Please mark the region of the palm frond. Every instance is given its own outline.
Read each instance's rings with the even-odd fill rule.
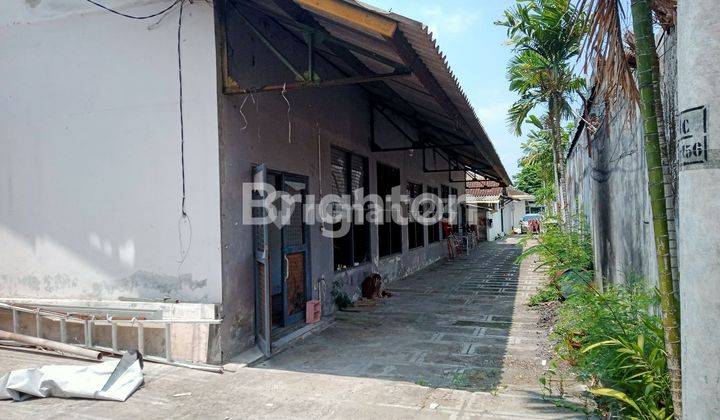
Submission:
[[[677,12],[677,0],[652,0],[651,7],[658,22],[666,31],[676,26]]]
[[[509,127],[511,127],[516,135],[522,135],[522,126],[529,114],[538,104],[537,98],[531,95],[527,95],[522,97],[512,105],[508,112],[507,122]]]
[[[631,68],[626,58],[626,51],[624,47],[622,21],[626,15],[621,0],[580,0],[577,7],[588,15],[588,31],[581,51],[585,58],[585,71],[589,72],[591,66],[594,74],[594,84],[601,87],[608,100],[613,101],[622,95],[634,102],[638,102],[639,95]]]

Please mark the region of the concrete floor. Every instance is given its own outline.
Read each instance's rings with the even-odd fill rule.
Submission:
[[[36,400],[20,403],[0,402],[0,412],[9,418],[58,418],[71,416],[75,418],[251,418],[255,417],[334,418],[342,417],[377,418],[564,418],[581,417],[578,413],[558,408],[551,402],[543,399],[538,379],[545,369],[542,362],[548,358],[547,331],[538,326],[538,314],[524,304],[541,280],[541,274],[530,271],[533,265],[529,260],[519,266],[513,263],[521,251],[511,238],[503,243],[484,243],[470,255],[455,261],[442,263],[392,284],[393,296],[358,308],[358,312],[338,312],[336,323],[322,332],[305,339],[269,360],[252,367],[237,368],[222,375],[148,363],[146,367],[146,385],[125,403],[54,399]],[[53,363],[80,363],[84,362],[18,351],[0,350],[0,371]]]

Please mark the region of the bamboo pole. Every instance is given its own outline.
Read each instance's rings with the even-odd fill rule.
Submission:
[[[653,227],[657,257],[658,277],[668,371],[670,375],[670,385],[675,419],[682,419],[682,411],[680,325],[680,309],[674,293],[670,253],[664,178],[660,146],[654,82],[658,78],[653,74],[656,51],[651,12],[648,0],[632,0],[631,9],[637,49],[637,75],[640,98],[640,104],[645,140],[645,151],[648,175],[648,186],[653,219]]]
[[[51,340],[34,337],[0,330],[0,339],[5,340],[10,340],[39,347],[47,348],[65,353],[89,358],[99,360],[103,357],[100,352],[83,348],[76,346]]]

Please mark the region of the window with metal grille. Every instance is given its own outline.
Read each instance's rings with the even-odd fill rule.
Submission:
[[[408,244],[410,249],[424,246],[424,236],[425,226],[422,224],[415,221],[411,213],[409,212],[408,233]],[[422,185],[408,181],[407,186],[409,197],[411,201],[422,194],[423,190]]]
[[[345,194],[351,195],[351,204],[354,190],[362,188],[367,192],[368,185],[367,166],[367,159],[336,147],[331,147],[331,163],[332,193],[341,196]],[[367,223],[356,223],[353,216],[351,228],[346,234],[338,238],[333,238],[334,262],[335,271],[358,265],[369,260],[370,254],[370,247],[369,228]],[[342,226],[338,222],[333,228],[338,232]],[[364,221],[367,208],[363,208],[362,221]]]
[[[384,213],[383,223],[378,225],[379,247],[379,254],[381,257],[402,252],[402,230],[400,225],[393,220],[392,215],[392,210],[386,200],[384,208]],[[399,169],[378,163],[377,166],[377,194],[384,200],[392,194],[392,188],[400,186],[400,173]]]
[[[440,226],[437,222],[432,225],[428,225],[428,242],[432,243],[436,242],[440,240]],[[438,187],[431,187],[427,186],[427,193],[432,194],[433,196],[438,197]],[[427,213],[427,217],[435,217],[435,212],[431,213]]]

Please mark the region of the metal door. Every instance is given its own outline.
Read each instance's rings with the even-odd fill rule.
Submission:
[[[262,352],[268,357],[272,352],[271,339],[271,317],[270,310],[271,306],[270,285],[270,256],[268,248],[268,224],[254,225],[254,270],[256,297],[255,325],[256,341]],[[268,193],[261,186],[267,183],[267,170],[266,165],[262,164],[253,168],[253,182],[252,195],[253,200],[259,200],[267,197]],[[267,215],[267,209],[263,207],[253,207],[252,211],[253,217],[261,217]]]

